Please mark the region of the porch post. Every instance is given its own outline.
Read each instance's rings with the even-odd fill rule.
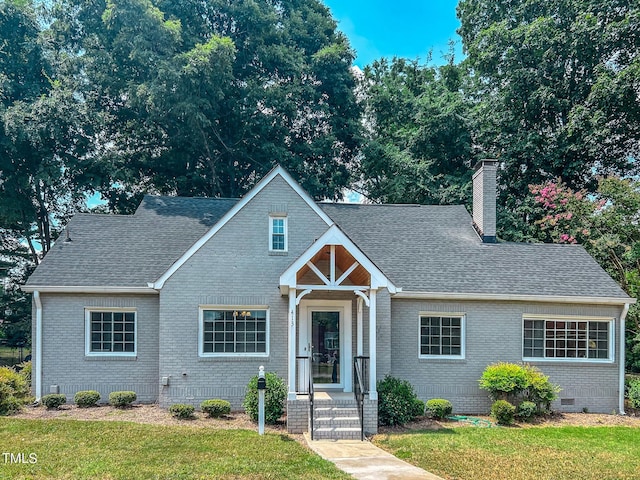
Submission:
[[[377,400],[378,396],[376,386],[376,380],[377,374],[376,370],[377,356],[377,347],[376,330],[377,332],[376,320],[377,316],[376,299],[377,290],[372,288],[369,295],[369,355],[370,359],[369,372],[369,398],[372,400]]]
[[[363,356],[363,300],[360,296],[357,299],[357,356]]]
[[[289,287],[289,294],[288,322],[289,326],[288,347],[289,360],[288,369],[288,381],[289,385],[288,400],[296,400],[296,289]]]

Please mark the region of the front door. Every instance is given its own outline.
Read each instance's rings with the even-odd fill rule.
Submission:
[[[311,357],[311,375],[315,389],[322,390],[339,390],[347,392],[352,392],[351,376],[351,357],[352,353],[351,338],[351,311],[352,305],[350,301],[310,300],[300,302],[300,318],[299,355]],[[303,383],[305,372],[299,371],[300,378]]]

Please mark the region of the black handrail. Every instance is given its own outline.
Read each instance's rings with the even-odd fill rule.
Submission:
[[[300,367],[300,371],[306,370],[306,375],[308,380],[307,389],[304,391],[302,387],[296,379],[296,393],[307,394],[309,398],[309,407],[310,429],[311,440],[314,440],[314,391],[312,375],[312,353],[308,356],[296,356],[296,360],[297,366],[304,365]]]
[[[356,356],[354,359],[354,379],[355,377],[354,392],[355,397],[358,407],[358,412],[360,421],[361,435],[361,441],[364,441],[364,396],[369,393],[368,372],[368,365],[369,357],[361,356]]]

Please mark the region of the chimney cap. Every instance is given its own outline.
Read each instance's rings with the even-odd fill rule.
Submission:
[[[499,163],[497,159],[482,159],[477,162],[474,166],[474,171],[478,170],[485,165],[490,166],[495,166]]]

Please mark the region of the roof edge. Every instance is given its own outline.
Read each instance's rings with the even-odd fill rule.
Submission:
[[[392,294],[392,298],[415,299],[444,300],[469,300],[492,301],[507,301],[557,303],[595,304],[602,305],[625,305],[635,304],[637,300],[631,297],[608,297],[574,296],[538,295],[516,294],[498,294],[476,293],[457,293],[435,292],[404,291]]]
[[[43,293],[81,293],[104,294],[123,294],[127,293],[132,294],[159,294],[158,290],[148,287],[107,286],[62,286],[40,285],[21,285],[21,290],[28,293],[32,293],[36,291]]]

